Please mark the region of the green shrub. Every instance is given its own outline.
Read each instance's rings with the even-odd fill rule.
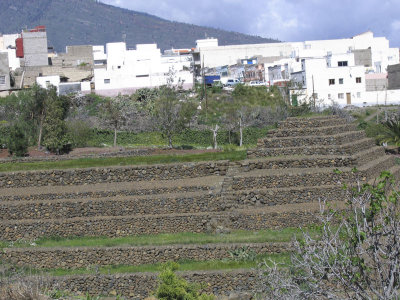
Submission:
[[[212,295],[202,294],[201,295],[199,291],[201,287],[197,284],[189,283],[184,279],[178,276],[174,273],[178,268],[178,264],[170,262],[163,265],[162,270],[159,275],[159,284],[155,293],[156,298],[162,300],[212,300],[216,298]]]
[[[8,147],[8,151],[10,155],[14,155],[18,157],[23,157],[27,155],[28,153],[28,139],[25,133],[24,127],[19,124],[14,124],[16,125],[11,126],[9,130],[9,136],[7,145]]]
[[[88,146],[89,141],[92,139],[93,131],[87,122],[79,120],[67,123],[67,134],[72,145],[72,147],[84,147]]]

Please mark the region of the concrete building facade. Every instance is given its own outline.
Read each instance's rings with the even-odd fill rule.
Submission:
[[[128,50],[125,43],[121,42],[119,43],[108,43],[106,46],[106,53],[99,52],[100,47],[94,47],[94,59],[95,63],[94,78],[96,93],[111,96],[120,94],[128,94],[133,92],[137,89],[145,87],[156,87],[166,85],[168,80],[172,80],[173,85],[182,84],[183,88],[191,88],[193,85],[193,75],[189,70],[190,66],[190,62],[187,57],[175,56],[162,56],[156,44],[141,44],[137,45],[135,50]],[[100,62],[104,56],[106,56],[106,64]]]
[[[392,90],[396,89],[400,89],[400,64],[395,64],[397,65],[392,65],[388,67],[388,89]]]
[[[23,51],[24,55],[22,64],[27,67],[34,66],[43,66],[48,65],[48,54],[47,35],[46,31],[35,31],[33,32],[27,31],[22,33],[23,45]]]
[[[8,53],[6,52],[0,52],[0,91],[3,91],[11,89],[10,88],[10,74],[8,57]]]

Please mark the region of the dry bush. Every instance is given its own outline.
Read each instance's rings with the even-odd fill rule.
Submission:
[[[19,276],[8,278],[0,281],[0,300],[47,300],[52,298],[45,295],[42,291],[45,290],[45,284],[42,278],[38,276],[25,277]]]

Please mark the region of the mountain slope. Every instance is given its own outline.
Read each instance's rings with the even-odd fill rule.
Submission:
[[[0,32],[5,34],[19,32],[26,27],[31,28],[37,25],[46,25],[48,34],[49,46],[54,46],[57,51],[64,51],[66,45],[78,45],[83,44],[102,45],[108,42],[122,41],[122,37],[125,33],[128,47],[132,48],[139,43],[157,43],[161,49],[180,48],[190,48],[195,46],[196,39],[202,39],[206,36],[218,38],[220,45],[275,42],[274,40],[211,28],[169,21],[147,14],[119,8],[89,0],[0,0]]]

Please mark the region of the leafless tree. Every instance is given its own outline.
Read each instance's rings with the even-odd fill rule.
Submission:
[[[293,243],[294,249],[289,266],[282,267],[272,262],[264,263],[260,273],[263,283],[262,292],[266,299],[399,299],[400,295],[400,216],[399,193],[394,188],[393,175],[384,171],[376,185],[356,185],[349,196],[347,209],[341,210],[332,210],[321,201],[321,234],[317,237],[304,231],[302,239],[294,239]]]

